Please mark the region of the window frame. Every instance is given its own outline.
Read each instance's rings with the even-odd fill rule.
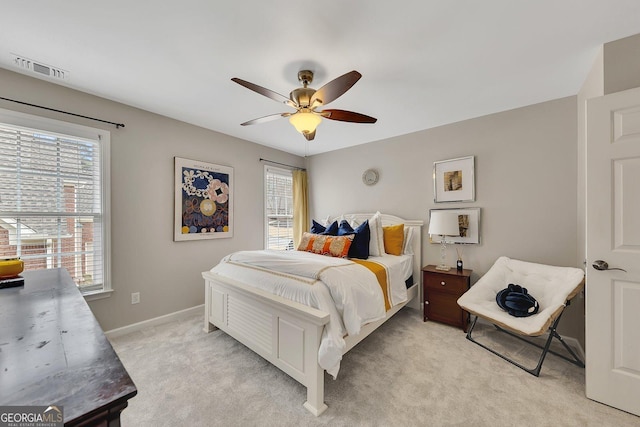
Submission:
[[[0,109],[0,122],[12,126],[22,127],[27,129],[40,131],[62,137],[85,139],[97,142],[100,150],[100,177],[101,197],[103,257],[103,289],[84,291],[78,288],[87,301],[109,297],[113,291],[111,280],[111,216],[110,207],[111,203],[110,180],[110,132],[105,130],[43,117],[4,109]]]
[[[269,249],[269,220],[270,216],[268,214],[268,182],[267,178],[270,171],[290,176],[292,180],[292,188],[293,186],[293,172],[289,169],[267,165],[265,165],[263,177],[264,181],[264,212],[263,216],[264,232],[264,239],[263,244],[265,249]],[[292,210],[291,214],[292,234],[293,232],[293,219],[294,215],[293,208],[293,195],[292,193],[291,210]],[[293,234],[292,237],[293,240]]]

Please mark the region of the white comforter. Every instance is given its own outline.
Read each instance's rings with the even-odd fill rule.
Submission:
[[[300,251],[277,251],[262,250],[237,252],[227,256],[217,265],[211,271],[222,276],[226,276],[291,300],[316,308],[329,314],[330,318],[329,324],[324,330],[319,352],[319,365],[335,378],[339,370],[340,362],[345,347],[344,334],[357,335],[362,325],[385,317],[384,297],[375,275],[370,270],[347,259],[336,258]],[[407,270],[404,268],[389,269],[390,296],[392,306],[407,300],[407,294],[403,276]],[[398,258],[375,257],[368,260],[383,264],[398,264]]]

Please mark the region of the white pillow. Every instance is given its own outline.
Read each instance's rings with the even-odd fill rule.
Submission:
[[[356,221],[355,215],[348,215],[350,216],[346,217],[345,218],[351,227],[355,229],[357,226],[361,225],[361,222],[357,220]]]
[[[329,214],[327,217],[318,221],[318,223],[326,227],[332,223],[332,221],[330,221],[331,217]]]
[[[408,255],[414,255],[412,245],[413,233],[413,229],[405,226],[404,231],[404,241],[403,246],[402,253]]]
[[[370,243],[369,250],[370,256],[381,256],[385,254],[384,245],[382,225],[382,220],[380,212],[376,212],[369,220],[370,236]]]

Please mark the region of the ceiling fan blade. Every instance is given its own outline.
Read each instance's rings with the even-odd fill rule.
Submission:
[[[252,83],[238,78],[232,78],[231,80],[241,85],[262,95],[272,99],[278,102],[281,102],[286,104],[290,104],[291,102],[289,98],[282,95],[273,91]]]
[[[342,95],[356,83],[362,76],[360,73],[354,70],[343,75],[331,81],[323,86],[314,93],[310,101],[310,106],[315,100],[319,101],[324,105],[328,104]]]
[[[292,114],[288,113],[279,113],[277,114],[276,114],[265,116],[258,118],[242,123],[240,124],[243,126],[258,124],[268,122],[282,117],[286,117]]]
[[[314,132],[304,133],[303,134],[308,141],[312,141],[314,139],[316,132],[316,130],[312,131]]]
[[[334,109],[328,109],[320,112],[323,117],[328,119],[340,121],[360,123],[376,123],[377,119],[363,114],[349,111]]]

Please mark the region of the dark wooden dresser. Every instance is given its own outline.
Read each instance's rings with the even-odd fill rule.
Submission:
[[[120,412],[127,407],[128,400],[136,395],[137,390],[83,297],[65,269],[44,270],[24,272],[25,284],[21,287],[0,289],[0,406],[45,405],[63,406],[64,426],[120,426]]]

